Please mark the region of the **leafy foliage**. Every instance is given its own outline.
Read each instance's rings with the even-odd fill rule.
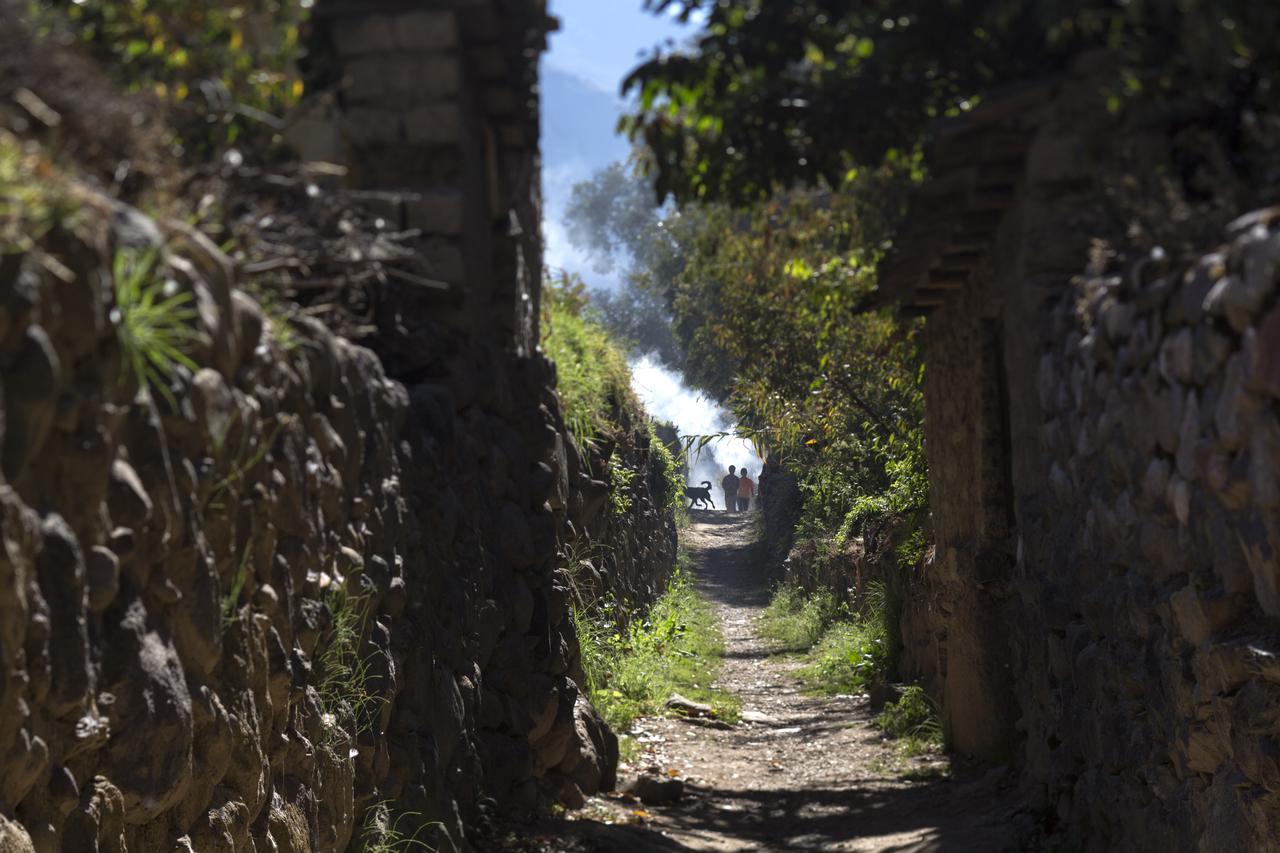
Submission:
[[[591,608],[575,605],[573,615],[588,692],[593,705],[615,731],[625,732],[636,717],[661,713],[664,703],[674,692],[712,705],[721,719],[734,720],[739,710],[736,698],[710,688],[725,648],[716,618],[708,602],[697,592],[687,571],[679,567],[661,596],[645,614],[635,614],[628,620],[620,619],[614,602],[605,601]]]
[[[30,251],[37,241],[56,225],[73,219],[77,206],[70,193],[56,174],[53,164],[34,145],[27,145],[6,131],[0,130],[0,254]]]
[[[891,737],[902,739],[906,745],[908,754],[941,749],[944,742],[944,733],[935,705],[922,688],[916,685],[907,686],[898,700],[886,704],[882,712],[875,720],[875,724]]]
[[[876,0],[855,4],[834,0],[768,3],[757,0],[646,0],[653,11],[702,12],[705,22],[691,49],[674,48],[643,63],[624,81],[624,90],[638,95],[638,107],[622,126],[645,150],[645,162],[660,197],[672,195],[683,201],[721,199],[741,204],[798,184],[839,183],[850,167],[874,167],[906,158],[921,145],[933,120],[966,112],[995,86],[1057,72],[1082,51],[1104,48],[1116,56],[1117,72],[1103,96],[1115,112],[1156,100],[1180,105],[1163,118],[1171,130],[1189,121],[1235,139],[1238,158],[1231,169],[1267,178],[1272,195],[1280,177],[1260,166],[1259,155],[1274,155],[1277,108],[1280,104],[1280,5],[1249,0],[1036,0]]]
[[[37,6],[37,14],[57,16],[129,90],[150,92],[175,106],[179,114],[188,116],[186,138],[204,153],[251,137],[268,139],[281,126],[279,117],[298,102],[304,87],[296,65],[312,0],[243,0],[239,2],[192,3],[181,0],[50,0]]]
[[[856,612],[839,603],[829,591],[807,594],[799,588],[784,585],[778,588],[761,618],[758,631],[778,652],[805,652],[806,663],[797,673],[815,691],[832,694],[862,690],[884,677],[891,667],[893,616],[883,585],[874,585],[861,610]]]
[[[166,381],[176,364],[193,371],[198,368],[184,351],[200,337],[192,324],[196,317],[192,294],[188,292],[168,292],[166,283],[161,277],[158,252],[121,249],[114,257],[115,310],[113,314],[118,338],[130,374],[141,386],[153,388],[172,403],[173,397]]]
[[[683,266],[682,241],[684,213],[673,206],[657,207],[653,201],[652,187],[621,163],[614,163],[574,186],[566,214],[572,242],[591,257],[598,271],[620,270],[625,286],[617,292],[597,290],[590,297],[602,322],[618,340],[637,354],[654,353],[669,367],[680,368],[683,354],[672,332],[667,294]]]
[[[649,425],[650,443],[650,452],[661,474],[660,491],[657,495],[660,499],[662,506],[676,512],[678,517],[684,515],[684,502],[683,498],[684,480],[679,462],[676,457],[656,432],[655,423],[651,421]]]

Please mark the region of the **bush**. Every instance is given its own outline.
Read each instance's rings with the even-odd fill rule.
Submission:
[[[907,751],[914,754],[925,751],[940,749],[943,744],[943,730],[934,704],[921,687],[913,685],[906,688],[897,702],[888,703],[874,723],[891,737],[902,739],[907,747]]]
[[[146,91],[170,104],[185,121],[187,147],[199,156],[247,139],[269,141],[281,127],[280,118],[300,100],[304,87],[297,65],[311,2],[288,0],[268,4],[240,2],[192,3],[181,0],[51,0],[36,6],[36,19],[70,31],[128,91]]]
[[[679,462],[668,447],[659,437],[655,429],[655,424],[651,421],[649,425],[650,443],[650,452],[661,477],[659,485],[662,490],[661,495],[655,495],[661,506],[676,512],[678,518],[684,514],[684,502],[683,497],[684,481]]]

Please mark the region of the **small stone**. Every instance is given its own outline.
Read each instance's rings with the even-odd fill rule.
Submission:
[[[101,546],[95,546],[90,550],[86,560],[86,582],[88,590],[88,606],[92,612],[101,612],[107,608],[118,593],[120,568],[118,556],[109,549]]]
[[[623,789],[623,793],[639,798],[645,805],[655,806],[668,805],[679,801],[683,797],[684,781],[677,778],[662,778],[650,775],[643,775],[637,777],[626,784]]]
[[[1184,328],[1166,338],[1160,349],[1159,356],[1159,367],[1161,375],[1169,382],[1192,382],[1194,370],[1194,343],[1192,330]]]

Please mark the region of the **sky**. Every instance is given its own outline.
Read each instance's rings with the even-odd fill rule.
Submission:
[[[562,217],[573,185],[611,163],[628,158],[630,143],[614,131],[623,106],[619,88],[624,77],[659,45],[676,43],[686,38],[692,30],[667,16],[657,16],[643,11],[642,0],[551,0],[550,12],[561,20],[561,29],[551,35],[549,50],[542,60],[543,135],[546,262],[550,267],[578,272],[592,287],[617,287],[617,278],[595,272],[583,254],[571,247]]]
[[[615,288],[620,284],[614,275],[597,273],[586,256],[571,245],[563,218],[573,185],[615,161],[628,159],[630,143],[614,132],[624,105],[619,92],[622,79],[657,46],[686,40],[695,27],[642,11],[642,0],[551,0],[551,13],[561,19],[561,30],[551,35],[549,52],[543,56],[541,77],[545,260],[549,267],[578,273],[591,287]],[[674,422],[682,435],[707,435],[731,430],[733,422],[721,408],[685,386],[678,375],[664,368],[656,359],[647,356],[632,361],[633,385],[650,415]],[[726,438],[709,446],[691,466],[690,482],[708,480],[717,484],[729,464],[759,471],[759,463],[746,441]]]

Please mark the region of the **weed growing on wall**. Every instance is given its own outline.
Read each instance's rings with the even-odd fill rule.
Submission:
[[[0,130],[0,255],[29,251],[54,225],[72,220],[78,207],[62,183],[56,179],[53,166],[34,146],[26,144],[6,131]]]
[[[433,827],[444,827],[440,822],[419,823],[412,833],[401,827],[402,823],[414,824],[419,814],[415,812],[394,813],[388,801],[383,801],[369,807],[362,827],[357,849],[362,853],[406,853],[410,851],[430,851],[434,849],[419,837],[427,830]]]
[[[608,465],[610,504],[611,514],[616,519],[624,518],[631,510],[633,505],[632,489],[637,476],[636,472],[626,467],[620,456],[616,453],[611,456]]]
[[[192,324],[196,317],[192,293],[173,291],[160,275],[160,257],[158,252],[122,249],[116,253],[113,264],[115,307],[112,316],[128,373],[140,386],[154,389],[172,404],[173,397],[166,380],[177,364],[193,371],[198,367],[185,352],[200,336]]]
[[[342,746],[370,728],[382,699],[370,694],[367,689],[368,675],[366,659],[361,655],[361,647],[368,610],[369,601],[366,595],[352,594],[345,584],[335,584],[326,595],[325,604],[331,615],[331,627],[316,660],[320,677],[317,688],[324,717],[325,740],[322,745],[342,761],[349,757],[340,751]]]
[[[740,709],[736,698],[710,688],[724,651],[723,639],[710,604],[696,590],[686,569],[678,567],[665,591],[645,614],[634,614],[627,628],[620,629],[612,605],[589,609],[574,607],[573,616],[580,644],[582,664],[591,702],[614,731],[625,732],[637,717],[662,713],[664,703],[675,693],[711,705],[720,719],[734,720]]]

